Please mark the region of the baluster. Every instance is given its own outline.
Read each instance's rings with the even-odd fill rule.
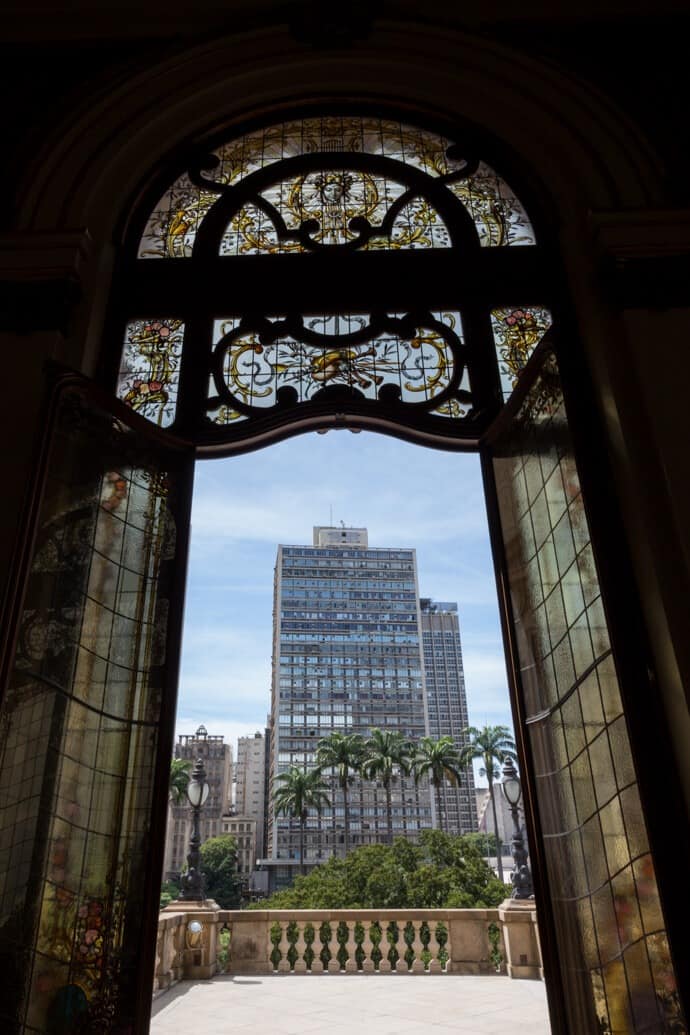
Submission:
[[[386,919],[380,919],[379,922],[382,933],[381,941],[379,947],[382,955],[378,967],[379,973],[390,974],[392,967],[387,955],[390,949],[390,945],[388,941],[388,930],[390,921]]]
[[[346,946],[348,957],[345,966],[345,972],[348,974],[357,974],[356,948],[355,933],[356,921],[346,921],[348,936]]]
[[[398,924],[398,940],[396,947],[398,954],[398,958],[395,965],[395,973],[407,974],[409,969],[405,956],[408,948],[406,940],[407,922],[403,921]]]
[[[280,921],[281,937],[279,947],[281,953],[281,957],[277,968],[279,973],[290,973],[291,969],[291,965],[288,956],[290,945],[288,938],[288,930],[289,922],[285,921]]]
[[[159,924],[157,935],[156,946],[156,953],[154,973],[154,984],[153,988],[154,992],[162,988],[162,977],[161,973],[162,969],[164,953],[165,931]]]
[[[307,965],[304,956],[306,951],[305,926],[305,922],[298,920],[298,934],[295,948],[297,953],[297,957],[294,964],[293,971],[296,974],[307,974]]]
[[[328,946],[331,956],[328,962],[328,973],[333,974],[340,974],[340,963],[338,959],[339,945],[337,936],[339,925],[338,920],[333,921],[329,921],[330,937],[328,942]]]
[[[433,925],[430,921],[429,925],[430,937],[428,947],[431,954],[431,959],[429,965],[429,974],[439,974],[443,972],[443,968],[440,959],[441,946],[438,940],[437,934],[438,928],[438,922]]]
[[[362,965],[362,972],[367,974],[375,972],[375,965],[372,957],[373,947],[373,942],[371,936],[371,931],[372,921],[364,922],[364,937],[362,947],[364,953],[364,957]]]
[[[321,922],[315,921],[313,925],[314,931],[314,939],[312,943],[312,949],[314,954],[311,966],[311,974],[322,974],[324,971],[324,966],[320,956],[323,947],[320,936],[321,926]]]
[[[415,920],[412,924],[414,931],[414,935],[412,945],[412,951],[414,955],[411,970],[413,974],[425,973],[425,966],[422,954],[423,954],[424,948],[421,936],[421,929],[423,921]]]
[[[445,925],[447,929],[447,939],[445,945],[445,949],[448,956],[443,972],[450,974],[453,970],[451,937],[452,925],[450,921],[448,920]]]

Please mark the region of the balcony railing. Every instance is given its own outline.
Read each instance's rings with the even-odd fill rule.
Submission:
[[[511,977],[539,978],[543,976],[534,903],[509,900],[496,909],[436,910],[269,910],[223,911],[212,903],[173,903],[160,913],[154,994],[185,978],[208,978],[221,971],[236,974],[387,974],[422,975],[507,973]]]

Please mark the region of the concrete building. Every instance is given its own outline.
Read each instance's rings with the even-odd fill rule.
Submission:
[[[255,819],[243,814],[228,813],[222,816],[221,824],[222,828],[222,834],[231,834],[237,841],[237,872],[247,878],[254,868],[257,854],[257,823]]]
[[[312,546],[279,546],[275,571],[272,718],[271,784],[274,789],[277,775],[291,766],[313,766],[318,740],[335,731],[367,735],[373,727],[397,731],[414,741],[428,732],[422,665],[416,558],[414,549],[370,548],[366,528],[315,527]],[[384,789],[372,782],[355,780],[349,793],[350,847],[386,840],[388,819]],[[393,789],[392,810],[393,834],[416,838],[420,830],[433,824],[428,783],[415,784],[413,778],[397,778]],[[305,861],[312,864],[344,851],[344,810],[341,789],[331,788],[332,808],[308,820]],[[299,824],[284,817],[276,819],[271,812],[269,820],[269,856],[274,866],[298,863]]]
[[[457,603],[436,601],[429,598],[421,598],[420,605],[429,732],[432,737],[450,736],[460,750],[468,742],[468,737],[463,732],[469,724]],[[473,769],[468,766],[457,786],[445,783],[440,792],[441,828],[450,833],[460,834],[477,831],[477,817]]]
[[[193,765],[200,756],[203,760],[210,794],[200,814],[200,830],[202,842],[223,832],[222,817],[229,810],[232,787],[232,746],[225,743],[223,735],[210,735],[202,724],[193,735],[179,735],[174,751],[174,757],[189,761]],[[170,807],[166,838],[166,859],[165,874],[174,877],[178,875],[186,861],[192,826],[192,812],[188,803]]]
[[[259,731],[252,736],[238,738],[237,759],[235,766],[235,801],[234,806],[236,815],[254,823],[254,857],[251,862],[253,866],[257,856],[262,857],[265,849],[264,840],[264,822],[266,791],[265,769],[266,763],[266,736]]]

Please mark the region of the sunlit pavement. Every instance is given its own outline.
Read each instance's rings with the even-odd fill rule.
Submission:
[[[154,1002],[150,1035],[181,1035],[192,1032],[198,1035],[249,1033],[253,1035],[301,1035],[308,1032],[329,1035],[451,1035],[485,1035],[513,1031],[526,1035],[550,1035],[544,983],[538,981],[514,980],[502,976],[358,975],[219,976],[210,981],[181,982]]]

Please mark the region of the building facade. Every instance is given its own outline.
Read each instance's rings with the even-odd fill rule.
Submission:
[[[428,729],[422,662],[416,557],[413,549],[369,548],[367,529],[315,527],[312,546],[279,546],[275,572],[272,719],[271,784],[274,790],[278,774],[293,766],[313,766],[319,740],[335,731],[368,735],[373,727],[399,732],[412,741],[424,736]],[[355,779],[349,793],[350,847],[386,840],[389,822],[384,788],[373,782]],[[392,834],[416,838],[420,830],[433,824],[428,783],[398,776],[392,791]],[[330,793],[332,808],[308,819],[305,863],[312,864],[344,851],[344,807],[341,789],[332,785]],[[269,811],[269,856],[277,863],[298,860],[299,828],[297,822]]]
[[[229,834],[235,838],[237,846],[237,866],[238,874],[246,880],[254,868],[257,854],[257,824],[255,819],[240,813],[227,813],[221,817],[222,834]]]
[[[198,758],[202,758],[206,772],[206,780],[209,785],[209,795],[200,813],[200,826],[201,842],[220,835],[223,831],[222,816],[229,811],[232,786],[232,746],[225,743],[223,735],[210,735],[202,724],[193,735],[179,735],[174,751],[174,757],[189,761],[193,766]],[[171,805],[166,834],[166,856],[165,875],[173,878],[179,875],[186,861],[192,829],[192,809],[186,801],[179,805]]]
[[[469,739],[464,732],[469,724],[457,603],[453,602],[438,602],[428,598],[421,598],[420,605],[424,665],[430,737],[450,736],[459,749],[466,745]],[[459,834],[477,831],[477,817],[473,770],[470,765],[463,773],[457,787],[445,782],[440,791],[440,827],[448,833]]]
[[[237,758],[235,766],[235,809],[236,815],[254,823],[254,856],[251,861],[253,867],[257,857],[262,857],[265,849],[264,836],[265,791],[266,787],[265,772],[266,736],[258,731],[252,736],[238,737]]]

